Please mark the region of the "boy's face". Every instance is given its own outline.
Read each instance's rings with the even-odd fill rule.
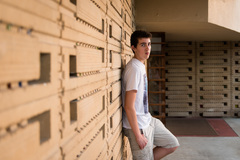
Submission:
[[[133,49],[135,53],[134,58],[135,58],[142,62],[142,63],[149,58],[151,49],[151,42],[150,38],[140,38],[138,39],[138,43],[136,47],[136,49],[133,45],[132,48]]]

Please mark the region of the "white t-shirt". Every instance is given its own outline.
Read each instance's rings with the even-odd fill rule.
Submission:
[[[123,108],[124,106],[125,96],[125,92],[128,91],[133,90],[137,90],[136,98],[135,103],[135,108],[137,117],[138,125],[140,129],[143,129],[149,126],[151,119],[151,115],[148,110],[148,99],[147,78],[146,74],[145,65],[137,59],[133,57],[126,66],[122,75],[122,94]],[[124,109],[123,110],[123,127],[128,129],[132,129],[128,121],[126,113]]]

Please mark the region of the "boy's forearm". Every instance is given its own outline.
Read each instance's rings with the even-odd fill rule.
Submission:
[[[140,138],[138,137],[141,136],[141,132],[140,132],[137,120],[136,112],[135,107],[135,103],[137,91],[133,90],[131,91],[127,91],[125,97],[125,104],[124,108],[127,115],[127,118],[131,127],[132,130],[136,138]]]
[[[142,135],[141,134],[140,130],[138,126],[137,118],[135,109],[132,107],[126,107],[129,109],[125,109],[126,115],[127,113],[127,118],[131,127],[132,130],[136,138],[137,138]]]
[[[138,124],[136,112],[135,107],[136,93],[138,92],[133,90],[131,91],[126,92],[125,99],[125,103],[124,108],[127,115],[127,118],[131,127],[132,130],[135,136],[137,144],[138,144],[140,149],[143,149],[146,145],[148,141],[147,142],[146,136],[145,138],[143,134],[141,134]]]

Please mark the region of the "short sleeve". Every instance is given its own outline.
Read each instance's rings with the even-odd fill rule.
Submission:
[[[138,90],[139,80],[139,71],[134,68],[130,68],[125,74],[124,78],[126,89],[126,91],[134,90]]]

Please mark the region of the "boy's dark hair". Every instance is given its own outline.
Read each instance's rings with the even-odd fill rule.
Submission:
[[[133,32],[131,36],[131,47],[133,45],[136,49],[137,46],[139,37],[140,38],[152,38],[152,34],[146,31],[141,30],[137,30]]]

